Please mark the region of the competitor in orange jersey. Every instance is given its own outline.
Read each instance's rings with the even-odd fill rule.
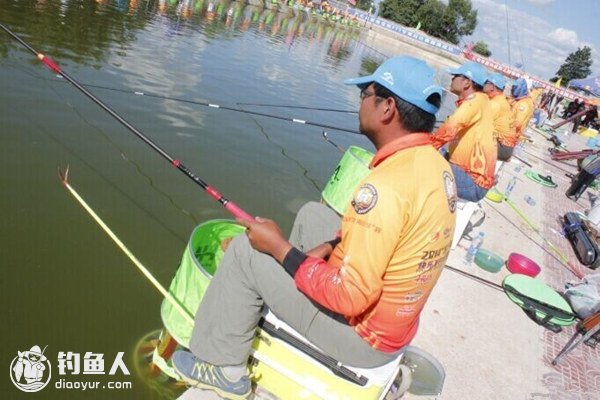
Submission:
[[[435,133],[432,137],[432,143],[438,149],[447,144],[449,161],[456,179],[458,197],[470,201],[478,201],[482,199],[490,188],[494,185],[495,164],[497,159],[497,145],[493,133],[493,115],[489,99],[482,91],[488,75],[482,65],[474,62],[467,62],[458,68],[446,70],[452,75],[450,91],[458,96],[457,109]]]
[[[263,306],[267,306],[277,316],[324,352],[347,365],[365,368],[377,367],[395,360],[416,334],[420,314],[443,268],[450,249],[455,219],[456,196],[454,178],[447,162],[431,144],[429,138],[441,100],[442,88],[434,84],[434,71],[423,61],[410,57],[394,57],[385,62],[371,75],[344,82],[361,88],[359,116],[360,130],[375,146],[377,151],[371,164],[371,173],[360,182],[341,222],[341,234],[334,240],[341,221],[334,211],[319,203],[308,203],[299,211],[289,241],[284,237],[274,221],[257,217],[253,222],[240,222],[248,230],[230,243],[198,310],[189,352],[175,352],[172,359],[176,370],[193,386],[212,389],[230,397],[240,398],[250,393],[250,381],[246,375],[246,364]]]
[[[534,104],[535,108],[538,108],[540,104],[541,97],[544,92],[543,88],[541,87],[539,83],[535,82],[534,81],[532,88],[530,92],[530,96]]]
[[[512,107],[516,140],[518,140],[525,131],[532,116],[534,111],[534,104],[530,96],[525,79],[522,78],[515,80],[511,89],[511,94],[514,100]]]
[[[504,76],[498,73],[493,73],[489,75],[484,87],[484,92],[488,95],[492,107],[493,117],[494,135],[498,142],[498,149],[497,158],[503,161],[507,161],[511,156],[517,141],[515,133],[513,117],[511,107],[503,93],[506,82]]]

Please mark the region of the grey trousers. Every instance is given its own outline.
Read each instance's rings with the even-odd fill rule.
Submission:
[[[392,361],[399,353],[385,353],[374,349],[357,334],[344,318],[317,305],[298,290],[292,277],[271,257],[253,249],[245,235],[240,235],[231,242],[208,288],[196,314],[190,349],[201,360],[220,366],[246,364],[263,306],[268,306],[274,314],[327,354],[347,365],[366,368],[376,367]],[[340,217],[326,206],[315,202],[305,204],[297,215],[289,241],[304,252],[324,242],[333,239],[340,225]]]

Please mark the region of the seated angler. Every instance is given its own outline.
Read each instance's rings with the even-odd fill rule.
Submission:
[[[482,91],[487,78],[487,74],[483,66],[474,62],[468,62],[458,68],[446,70],[452,75],[450,91],[458,96],[457,109],[435,133],[432,137],[432,144],[438,149],[447,144],[447,152],[449,161],[456,180],[458,198],[476,202],[482,199],[490,188],[494,185],[495,166],[497,158],[497,144],[493,134],[493,116],[489,99]]]
[[[498,149],[497,156],[498,160],[506,161],[510,158],[517,143],[517,137],[514,128],[514,124],[512,112],[510,105],[503,93],[506,80],[500,73],[493,73],[489,75],[484,87],[484,91],[489,97],[493,115],[494,136],[497,140],[498,144]]]
[[[361,181],[341,221],[341,234],[335,239],[341,220],[334,211],[321,204],[310,202],[299,211],[289,241],[285,239],[274,221],[257,217],[253,222],[241,222],[248,230],[230,243],[197,311],[189,352],[175,352],[172,359],[176,370],[191,386],[212,390],[227,398],[243,399],[251,393],[251,383],[245,367],[264,306],[322,351],[346,365],[364,368],[374,368],[396,360],[416,334],[420,314],[442,270],[449,251],[454,228],[456,199],[454,179],[448,164],[430,144],[429,138],[441,100],[441,88],[433,83],[434,72],[425,62],[411,57],[395,57],[384,62],[372,75],[345,81],[361,88],[359,116],[360,131],[375,145],[377,151],[370,166],[372,172]]]
[[[534,104],[529,94],[526,81],[521,78],[514,81],[513,85],[511,88],[511,93],[513,100],[512,107],[512,111],[514,123],[515,136],[517,141],[518,141],[526,130],[530,120],[532,118],[534,110]]]

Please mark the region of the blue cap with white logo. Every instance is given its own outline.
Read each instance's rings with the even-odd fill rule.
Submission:
[[[372,75],[346,80],[343,84],[360,86],[373,83],[377,83],[407,102],[431,114],[436,114],[439,108],[426,100],[433,94],[442,95],[442,88],[434,83],[434,70],[423,61],[409,56],[397,56],[389,59],[379,66]]]
[[[506,80],[504,76],[502,74],[498,73],[492,73],[488,76],[487,81],[490,82],[499,89],[502,90],[504,89],[506,84]]]
[[[466,77],[472,81],[482,86],[484,85],[487,79],[487,73],[485,69],[482,65],[472,61],[470,61],[462,65],[457,68],[447,68],[446,71],[452,75],[462,75]]]
[[[515,80],[512,87],[511,88],[511,93],[514,98],[518,99],[529,95],[529,93],[526,80],[522,78],[518,78],[520,79]]]

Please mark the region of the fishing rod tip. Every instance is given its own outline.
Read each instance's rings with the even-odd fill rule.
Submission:
[[[69,166],[68,164],[66,168],[63,173],[62,169],[59,166],[58,168],[58,172],[59,178],[64,185],[68,184],[68,176],[69,170]]]

